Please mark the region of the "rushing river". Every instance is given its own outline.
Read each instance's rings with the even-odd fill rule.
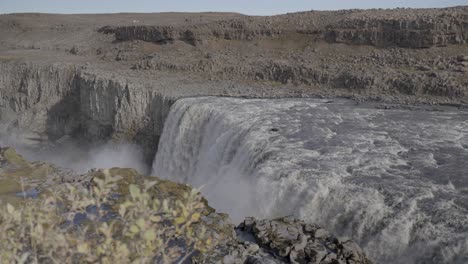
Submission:
[[[331,101],[311,99],[254,100],[210,97],[182,99],[176,102],[168,117],[153,166],[153,174],[200,187],[212,206],[231,215],[237,222],[246,216],[273,217],[291,214],[319,224],[339,235],[349,236],[358,241],[377,263],[468,263],[468,112],[454,109],[443,111],[390,109],[377,109],[373,105],[361,106],[346,100]]]

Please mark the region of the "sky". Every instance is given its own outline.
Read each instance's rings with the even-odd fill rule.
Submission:
[[[188,12],[221,11],[236,12],[251,15],[271,15],[291,12],[313,10],[331,10],[357,8],[383,8],[406,7],[422,8],[437,7],[444,7],[462,5],[468,5],[468,0],[236,0],[127,0],[0,0],[0,13],[38,12],[45,13],[107,13],[130,12],[142,12],[146,13],[155,12]]]

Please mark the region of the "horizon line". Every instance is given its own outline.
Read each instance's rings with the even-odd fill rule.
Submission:
[[[50,12],[18,12],[4,13],[0,11],[0,15],[34,14],[55,15],[102,15],[135,14],[167,14],[176,13],[199,14],[215,13],[224,14],[235,14],[247,16],[273,16],[291,14],[295,13],[312,12],[335,12],[353,10],[388,10],[411,9],[417,10],[432,9],[446,9],[455,8],[468,7],[468,5],[454,5],[456,6],[436,7],[402,7],[380,8],[359,8],[337,9],[317,9],[301,10],[282,13],[271,14],[267,15],[249,14],[232,11],[170,11],[154,12],[150,12],[128,11],[103,13],[99,12],[93,13],[94,12],[72,13],[66,12],[62,13]]]
[[[224,14],[236,14],[246,16],[274,16],[290,14],[298,13],[311,12],[333,12],[357,10],[387,10],[410,9],[420,10],[423,9],[446,9],[453,8],[468,7],[468,5],[454,5],[456,6],[436,7],[394,7],[384,8],[380,7],[372,8],[355,8],[333,9],[314,9],[294,11],[282,13],[273,14],[269,15],[256,15],[243,13],[232,11],[173,11],[151,12],[140,12],[124,11],[120,12],[98,13],[87,12],[81,13],[72,13],[64,12],[66,13],[44,12],[22,12],[2,13],[0,10],[0,15],[35,15],[33,14],[42,15],[40,14],[47,15],[107,15],[130,14],[174,14],[178,13],[195,14],[217,14],[215,13]]]

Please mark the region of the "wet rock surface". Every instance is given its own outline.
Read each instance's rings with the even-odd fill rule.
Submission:
[[[288,263],[315,263],[320,264],[331,263],[335,264],[364,263],[362,264],[371,263],[361,248],[349,238],[337,238],[333,236],[327,231],[315,225],[307,223],[290,216],[273,220],[258,220],[254,218],[248,218],[236,228],[237,235],[237,239],[218,247],[215,252],[206,254],[197,263],[243,263],[247,264]]]

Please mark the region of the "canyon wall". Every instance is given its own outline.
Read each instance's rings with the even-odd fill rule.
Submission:
[[[468,14],[458,13],[441,12],[434,16],[429,16],[429,14],[424,14],[417,16],[411,16],[405,17],[403,10],[403,15],[396,13],[391,16],[385,18],[364,14],[360,16],[357,14],[347,19],[343,19],[335,25],[328,27],[325,35],[327,40],[331,42],[342,43],[357,45],[371,45],[381,47],[396,46],[410,48],[425,48],[446,46],[450,44],[465,44],[468,39]]]
[[[220,21],[205,23],[186,23],[175,26],[159,25],[105,26],[98,31],[107,34],[114,34],[117,41],[142,40],[162,44],[170,43],[176,40],[184,41],[195,46],[203,42],[215,40],[246,40],[250,41],[268,38],[286,38],[295,34],[311,35],[313,41],[325,40],[331,43],[342,43],[356,45],[368,45],[380,47],[401,47],[418,49],[423,48],[446,46],[451,44],[462,45],[468,42],[468,12],[466,7],[459,8],[431,9],[357,10],[346,10],[334,12],[324,12],[312,11],[269,17],[239,17]]]
[[[79,137],[91,142],[111,139],[119,141],[136,143],[144,148],[145,154],[149,159],[154,156],[165,119],[170,108],[175,99],[167,97],[119,79],[111,79],[104,76],[100,76],[80,67],[67,64],[35,64],[19,63],[0,63],[2,73],[0,77],[1,99],[0,103],[1,122],[3,126],[3,133],[11,134],[14,130],[21,141],[27,142],[48,141],[54,142],[65,136]]]
[[[421,98],[425,96],[437,96],[457,100],[468,96],[467,87],[460,81],[468,70],[468,57],[462,58],[452,57],[444,60],[419,62],[406,59],[406,51],[397,50],[381,51],[373,53],[371,57],[336,58],[330,57],[327,61],[327,65],[314,61],[300,60],[288,61],[265,58],[248,58],[243,64],[234,64],[230,58],[223,54],[217,54],[210,57],[201,59],[188,57],[183,61],[178,61],[165,54],[159,54],[136,63],[132,68],[138,70],[151,70],[181,72],[191,72],[200,73],[227,79],[242,78],[253,81],[270,81],[284,84],[307,85],[317,87],[325,87],[331,91],[339,89],[355,92],[384,95],[385,93],[405,95],[415,95]],[[431,70],[437,63],[444,69],[444,73],[435,73]],[[368,68],[364,69],[355,66],[359,63],[366,64]]]

